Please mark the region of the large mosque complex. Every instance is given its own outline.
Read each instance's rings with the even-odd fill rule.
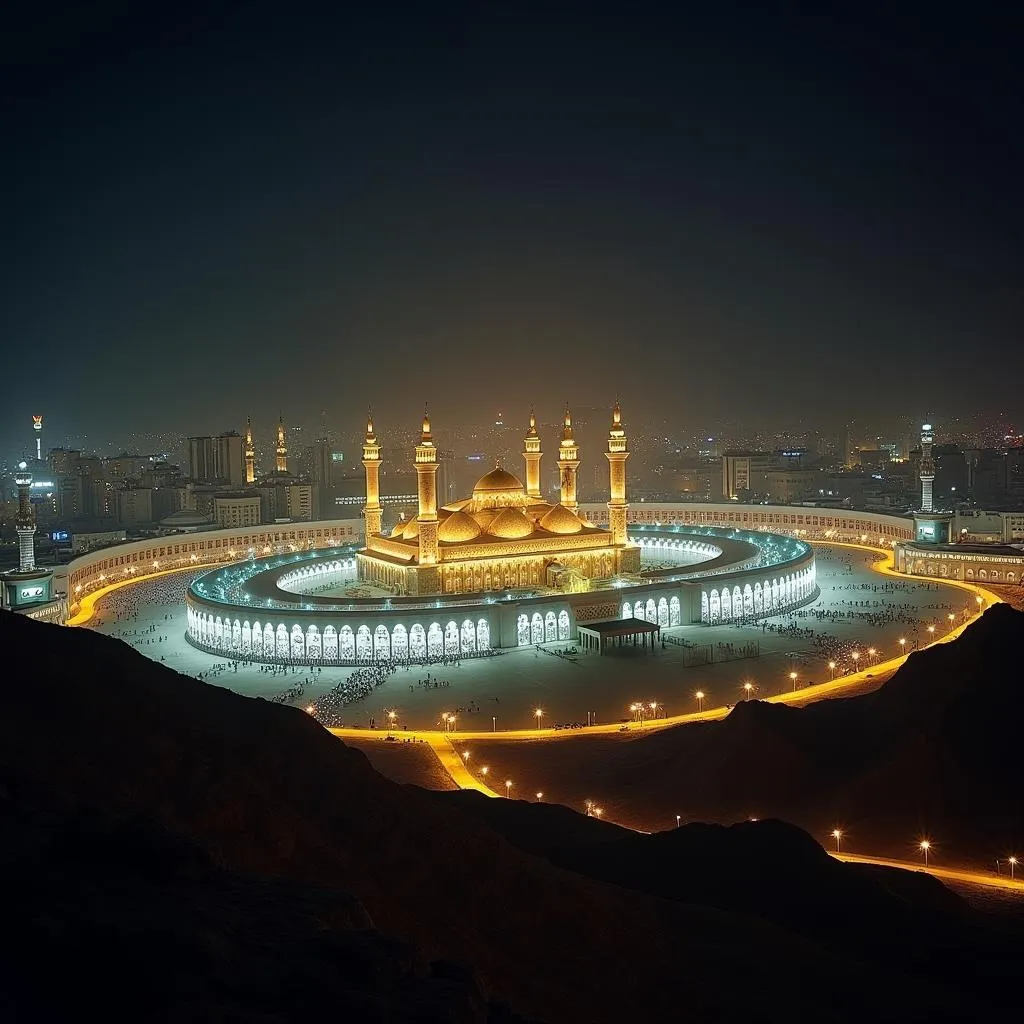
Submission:
[[[560,471],[560,501],[555,505],[544,500],[541,489],[541,446],[532,411],[525,441],[526,485],[500,465],[478,480],[470,497],[437,508],[437,450],[433,442],[429,417],[425,414],[414,461],[418,486],[418,515],[399,524],[386,536],[382,534],[379,487],[380,447],[370,418],[363,450],[366,479],[366,544],[357,557],[359,579],[387,585],[402,595],[462,594],[543,586],[578,590],[591,580],[640,570],[640,547],[627,538],[625,464],[629,454],[619,406],[615,404],[606,453],[610,475],[607,530],[579,516],[576,494],[580,457],[573,435],[571,412],[566,408],[557,465]]]

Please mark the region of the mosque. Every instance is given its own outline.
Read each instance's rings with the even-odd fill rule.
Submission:
[[[640,547],[628,539],[625,465],[629,452],[618,403],[612,413],[606,455],[609,465],[608,525],[606,529],[580,516],[577,498],[577,473],[581,463],[567,406],[557,462],[560,473],[559,503],[545,501],[541,488],[541,445],[532,411],[524,443],[526,484],[499,465],[477,481],[470,497],[437,507],[438,458],[428,414],[424,415],[421,436],[414,453],[418,495],[417,517],[399,523],[387,536],[382,533],[382,509],[379,490],[380,447],[370,416],[363,448],[363,465],[366,473],[365,546],[356,556],[359,579],[388,588],[398,595],[422,596],[519,590],[542,586],[572,592],[589,590],[590,581],[640,571]]]

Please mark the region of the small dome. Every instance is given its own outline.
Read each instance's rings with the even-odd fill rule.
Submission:
[[[504,509],[494,518],[489,527],[489,531],[492,535],[505,539],[521,539],[528,536],[534,532],[534,527],[530,520],[520,509],[510,507]]]
[[[450,514],[441,524],[438,530],[438,539],[443,542],[454,543],[469,541],[478,537],[481,532],[480,527],[469,514],[461,511],[455,511]]]
[[[417,538],[419,533],[419,522],[415,519],[411,519],[404,526],[402,533],[403,540],[404,539],[412,540]]]
[[[473,489],[474,497],[479,493],[488,493],[498,491],[523,491],[523,483],[516,477],[499,466],[478,480]]]
[[[565,535],[579,533],[583,528],[583,523],[574,513],[562,504],[558,504],[540,518],[539,524],[542,528],[552,533]]]

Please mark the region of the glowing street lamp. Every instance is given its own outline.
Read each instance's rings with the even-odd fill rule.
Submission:
[[[790,679],[792,684],[792,688],[794,692],[797,688],[798,673],[792,670],[789,674]]]
[[[538,708],[534,711],[534,715],[537,720],[537,727],[540,731],[542,727],[543,710]]]
[[[470,758],[470,752],[467,750],[462,752],[462,758],[467,765]]]
[[[677,814],[676,815],[676,822],[677,828],[681,827],[681,815]]]
[[[506,798],[510,798],[510,794],[513,783],[512,780],[506,780],[505,783],[506,794]]]
[[[703,711],[703,703],[705,696],[704,692],[701,690],[697,690],[694,695],[698,703],[698,711],[701,712]]]
[[[659,706],[657,702],[655,701],[649,704],[652,719],[657,717],[657,710]]]
[[[955,622],[955,617],[954,613],[950,613],[946,616],[950,624],[950,628],[952,631],[954,620]]]
[[[875,648],[871,647],[868,652],[869,656],[873,664],[877,661],[877,652]]]
[[[1010,856],[1008,859],[1008,863],[1010,868],[1011,881],[1015,876],[1015,868],[1018,862],[1018,858],[1015,856]]]
[[[593,808],[593,813],[597,818],[601,818],[603,814],[603,808],[598,806]]]
[[[856,672],[860,655],[858,651],[854,651],[851,655],[854,662]]]
[[[929,862],[929,853],[931,846],[930,842],[927,838],[919,842],[919,850],[923,853],[925,866],[927,869]]]
[[[752,683],[747,682],[742,685],[746,695],[744,699],[749,700],[752,692],[754,688]]]
[[[841,852],[841,846],[842,832],[839,828],[832,830],[831,835],[835,842],[837,855]]]
[[[900,638],[898,641],[901,647],[901,655],[905,654],[906,642],[906,638]]]
[[[393,708],[385,712],[388,720],[388,735],[391,736],[394,728],[397,717],[397,713]]]
[[[830,678],[833,679],[835,678],[836,662],[834,661],[829,661],[828,666],[830,670]]]
[[[538,802],[542,801],[543,795],[543,791],[538,791],[535,795]]]
[[[485,777],[489,774],[489,766],[484,765],[486,766],[482,766],[480,770],[482,775]]]
[[[927,630],[933,637],[935,632],[935,628],[934,624],[931,624],[927,626]]]

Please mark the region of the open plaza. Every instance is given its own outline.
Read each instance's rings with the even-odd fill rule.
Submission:
[[[972,592],[938,581],[883,574],[873,567],[883,558],[878,552],[835,544],[814,544],[819,595],[797,609],[739,624],[690,624],[663,629],[653,646],[627,644],[601,653],[584,650],[576,638],[497,650],[488,658],[441,657],[428,664],[347,667],[273,666],[232,659],[200,651],[185,640],[185,591],[196,573],[187,571],[130,584],[99,599],[90,627],[119,638],[167,667],[243,693],[313,709],[353,674],[371,674],[368,696],[349,702],[326,724],[404,732],[440,728],[467,731],[543,730],[673,716],[797,690],[881,663],[945,635],[978,609]]]

